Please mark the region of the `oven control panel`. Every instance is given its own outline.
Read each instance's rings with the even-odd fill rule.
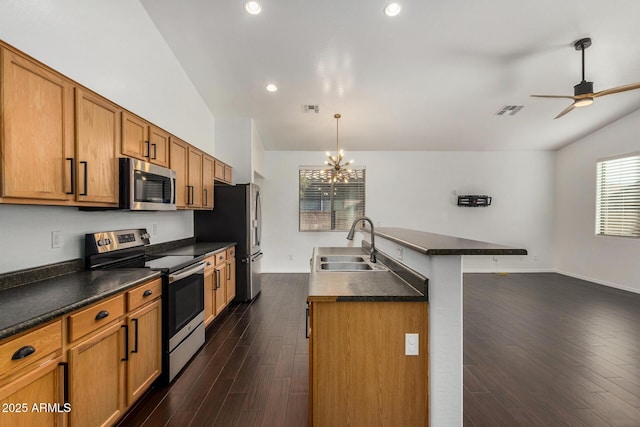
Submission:
[[[139,247],[143,247],[151,242],[149,240],[150,235],[148,234],[146,229],[135,229],[100,232],[88,234],[85,235],[85,256],[106,253],[118,250]]]

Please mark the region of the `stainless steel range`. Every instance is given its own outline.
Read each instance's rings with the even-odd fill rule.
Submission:
[[[85,261],[87,269],[113,269],[148,268],[162,273],[163,287],[162,305],[163,309],[163,373],[161,378],[167,383],[172,381],[175,377],[205,342],[204,313],[204,265],[203,257],[193,256],[175,256],[158,254],[146,255],[146,247],[149,243],[149,235],[145,229],[130,229],[95,233],[85,235]]]

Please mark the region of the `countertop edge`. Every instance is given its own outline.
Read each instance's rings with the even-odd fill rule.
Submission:
[[[416,251],[425,255],[512,255],[528,255],[527,249],[504,247],[470,248],[428,248],[408,241],[388,233],[381,231],[374,231],[375,235],[394,242],[408,248]],[[450,236],[445,236],[454,239],[471,240]],[[416,233],[434,234],[415,230]],[[487,242],[475,241],[489,245],[494,245]],[[415,231],[408,229],[406,231]],[[494,246],[503,246],[497,244]],[[367,230],[362,232],[369,232]]]
[[[0,331],[0,340],[3,340],[26,331],[72,312],[113,296],[155,278],[160,277],[160,272],[150,272],[148,276],[132,281],[128,282],[117,288],[111,289],[102,293],[97,294],[74,303],[51,311],[30,319],[5,328]]]

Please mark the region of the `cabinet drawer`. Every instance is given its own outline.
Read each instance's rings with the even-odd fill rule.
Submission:
[[[210,272],[214,270],[216,263],[216,255],[212,255],[204,259],[205,263],[205,275]]]
[[[19,337],[6,342],[0,345],[0,376],[23,367],[40,360],[45,356],[61,349],[62,343],[62,333],[61,320],[58,320],[48,325],[38,328]]]
[[[227,249],[226,252],[226,257],[227,259],[234,258],[235,256],[235,246],[232,247]]]
[[[216,259],[215,265],[218,266],[226,262],[226,251],[221,251],[215,254],[215,261]]]
[[[115,297],[82,310],[69,316],[68,325],[69,323],[69,343],[103,326],[108,324],[122,316],[124,313],[124,293]]]
[[[159,298],[162,294],[162,280],[158,278],[127,292],[128,306],[128,311],[131,311],[155,299]]]

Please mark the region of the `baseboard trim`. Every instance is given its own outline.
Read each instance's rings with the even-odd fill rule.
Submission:
[[[559,270],[555,270],[556,273],[570,277],[575,278],[593,283],[600,285],[622,290],[633,293],[640,294],[640,289],[633,288],[616,283],[601,280],[590,277],[580,275]]]
[[[463,274],[468,273],[490,273],[499,274],[508,273],[506,274],[513,273],[553,273],[557,271],[551,269],[506,269],[502,270],[488,269],[464,269],[463,265]]]

